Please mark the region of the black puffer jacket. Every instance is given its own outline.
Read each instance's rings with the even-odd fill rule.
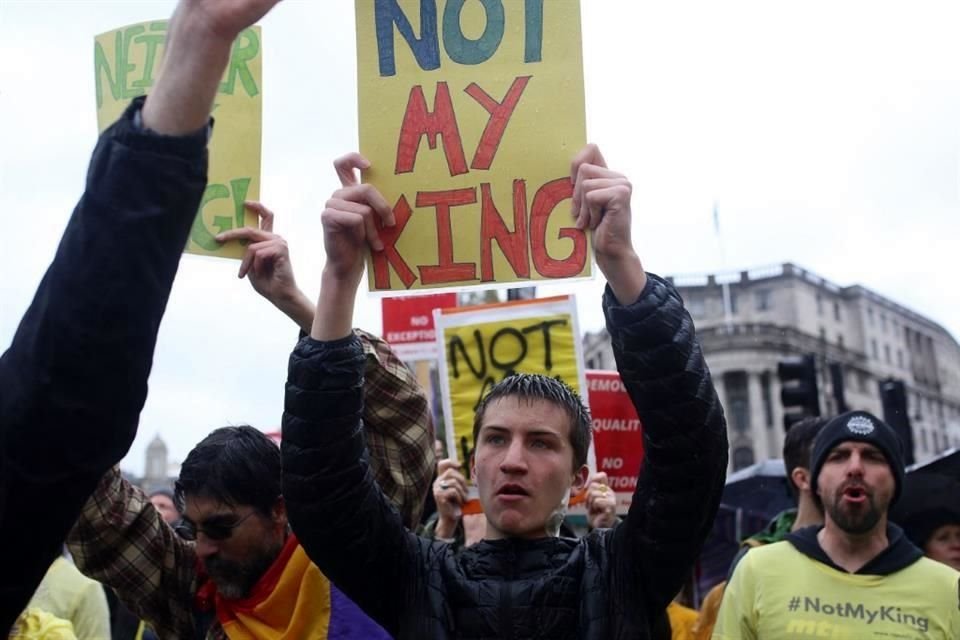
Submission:
[[[636,303],[620,307],[608,289],[603,303],[619,369],[643,423],[646,455],[628,518],[613,529],[596,531],[582,539],[556,538],[484,541],[455,555],[447,545],[420,538],[403,529],[399,516],[373,482],[361,432],[363,354],[354,338],[324,343],[303,339],[291,357],[283,427],[284,494],[292,526],[309,556],[335,584],[397,638],[580,638],[601,640],[649,637],[649,622],[670,603],[692,566],[716,514],[728,459],[724,417],[689,318],[675,289],[653,275]]]

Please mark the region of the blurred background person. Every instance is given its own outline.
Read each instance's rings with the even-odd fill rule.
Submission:
[[[930,558],[960,571],[960,480],[942,474],[917,472],[906,475],[904,486],[904,495],[891,512],[891,519],[901,526],[909,539]]]
[[[61,555],[52,562],[26,609],[35,609],[70,622],[77,637],[84,639],[106,639],[111,637],[110,613],[105,592],[101,584],[83,575],[67,557]]]

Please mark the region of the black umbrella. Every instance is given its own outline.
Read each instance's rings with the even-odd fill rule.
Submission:
[[[890,520],[903,527],[908,537],[918,546],[922,548],[933,531],[938,527],[945,524],[960,524],[960,480],[956,477],[930,471],[918,469],[906,475],[901,497],[890,511]]]

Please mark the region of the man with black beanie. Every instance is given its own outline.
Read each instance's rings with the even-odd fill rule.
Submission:
[[[855,411],[836,416],[825,425],[815,441],[810,463],[812,492],[824,506],[825,523],[791,533],[784,541],[756,549],[743,559],[727,586],[713,639],[829,637],[858,638],[886,637],[960,639],[960,572],[923,557],[923,553],[906,538],[901,529],[887,520],[889,507],[901,494],[904,472],[902,445],[891,427],[867,412]]]

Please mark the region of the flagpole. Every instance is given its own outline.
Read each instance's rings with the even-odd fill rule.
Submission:
[[[714,228],[720,255],[720,259],[721,271],[726,271],[727,266],[726,263],[725,250],[722,235],[720,231],[718,203],[714,200],[713,212]],[[724,310],[724,320],[727,331],[731,332],[733,323],[731,296],[729,282],[725,281],[721,284]]]

